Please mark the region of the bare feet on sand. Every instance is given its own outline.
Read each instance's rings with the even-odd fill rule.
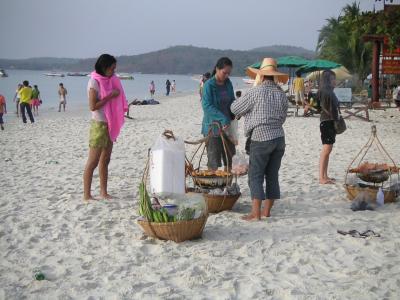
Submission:
[[[114,197],[107,193],[108,194],[102,195],[104,194],[100,195],[101,199],[109,200],[114,199]]]
[[[261,217],[266,217],[267,218],[271,216],[270,211],[267,211],[263,210],[262,214],[261,212]]]
[[[334,180],[327,178],[323,178],[325,179],[320,179],[319,182],[321,184],[334,184]]]
[[[261,215],[260,214],[256,214],[252,213],[241,217],[242,220],[249,221],[259,221],[261,219]]]
[[[85,201],[89,201],[92,200],[96,201],[99,200],[91,195],[87,196],[84,196],[83,200]]]

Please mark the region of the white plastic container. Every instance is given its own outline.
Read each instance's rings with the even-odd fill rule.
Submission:
[[[185,194],[185,146],[182,139],[175,137],[175,139],[171,138],[167,138],[163,133],[151,148],[150,169],[150,185],[151,193],[159,197],[169,197],[175,194]]]
[[[376,200],[377,206],[381,206],[384,205],[384,194],[381,187],[380,189],[379,187],[379,189],[376,196]]]

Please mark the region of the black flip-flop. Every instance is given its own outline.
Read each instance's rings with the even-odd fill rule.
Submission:
[[[364,231],[366,232],[361,233],[362,236],[369,237],[380,237],[382,236],[378,233],[373,232],[375,231],[369,230]]]
[[[337,234],[338,233],[342,235],[349,235],[356,238],[360,238],[375,237],[380,237],[380,234],[373,232],[375,231],[369,230],[364,231],[366,232],[360,233],[360,232],[356,230],[352,230],[348,231],[337,230]]]

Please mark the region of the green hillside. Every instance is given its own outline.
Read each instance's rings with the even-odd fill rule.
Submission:
[[[289,46],[273,46],[254,49],[246,51],[228,50],[220,50],[200,47],[188,46],[175,46],[166,49],[133,56],[121,56],[117,57],[118,63],[118,70],[122,72],[138,72],[150,74],[154,73],[161,74],[198,74],[211,71],[219,57],[226,56],[230,57],[234,63],[233,75],[243,76],[245,67],[265,57],[275,57],[290,55],[297,55],[309,58],[314,57],[314,52],[302,48]],[[49,58],[33,58],[21,60],[12,60],[0,59],[0,67],[6,69],[11,68],[20,69],[43,70],[78,71],[92,71],[96,58],[85,59]]]

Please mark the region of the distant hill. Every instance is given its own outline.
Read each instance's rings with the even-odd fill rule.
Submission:
[[[7,69],[16,69],[37,70],[65,70],[68,66],[75,65],[79,63],[80,59],[62,58],[40,57],[39,58],[17,59],[0,59],[0,68]]]
[[[161,74],[200,74],[212,70],[219,57],[226,56],[232,59],[234,66],[232,75],[243,76],[245,68],[249,65],[260,60],[265,57],[277,57],[281,56],[294,55],[302,56],[306,58],[314,58],[314,52],[303,48],[288,46],[271,46],[258,48],[246,51],[228,50],[220,50],[201,47],[187,46],[176,46],[165,49],[133,56],[121,56],[117,57],[118,63],[118,70],[121,72],[138,72],[150,74],[154,73]],[[89,71],[93,69],[96,58],[82,59],[54,58],[30,58],[32,59],[12,60],[0,59],[0,67],[7,69],[11,68],[20,69],[43,70],[82,71]]]
[[[260,47],[252,49],[249,51],[258,52],[266,52],[274,54],[283,53],[287,53],[284,55],[291,56],[298,56],[303,57],[309,59],[313,59],[317,56],[316,55],[315,51],[312,51],[301,47],[282,45],[274,45],[272,46]]]

